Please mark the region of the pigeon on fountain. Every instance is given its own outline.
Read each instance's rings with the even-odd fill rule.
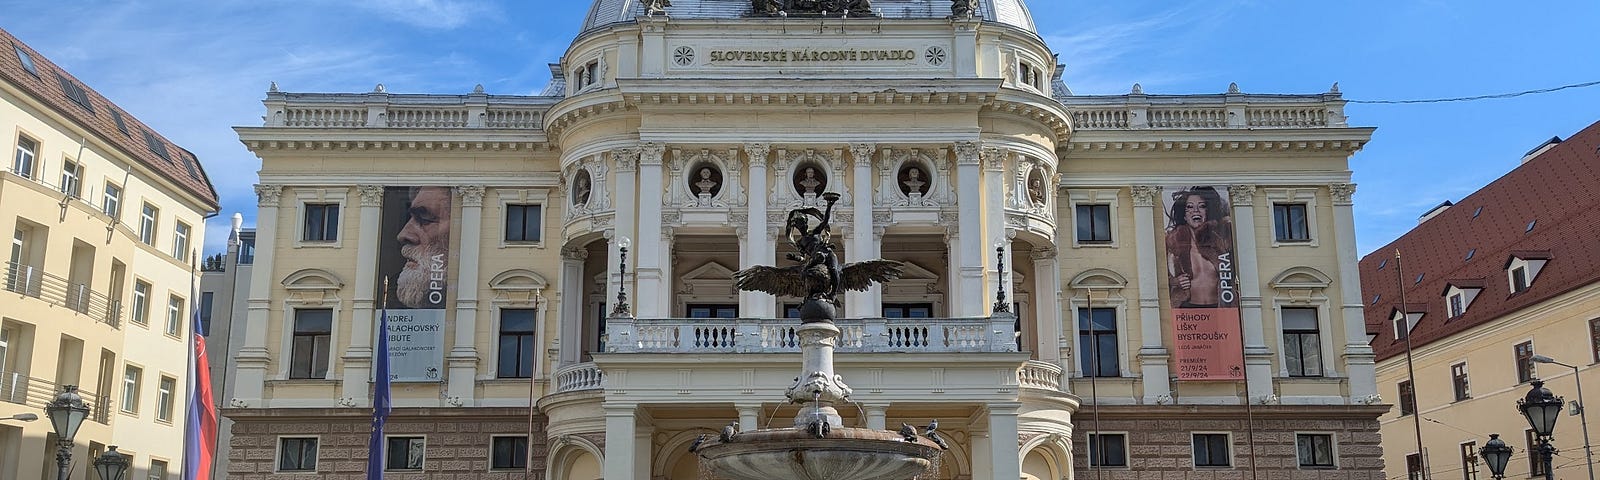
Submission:
[[[916,442],[918,438],[917,429],[909,424],[903,423],[899,432],[905,442]]]
[[[931,433],[938,429],[938,419],[932,419],[925,429],[926,432]]]
[[[937,433],[938,423],[937,419],[932,419],[922,435],[926,437],[942,450],[948,450],[948,446],[944,439]]]
[[[689,452],[693,453],[697,452],[700,447],[707,438],[709,436],[705,434],[701,434],[689,445],[688,450]]]
[[[733,421],[722,429],[720,436],[721,443],[732,443],[734,437],[738,432],[737,426],[739,422]]]

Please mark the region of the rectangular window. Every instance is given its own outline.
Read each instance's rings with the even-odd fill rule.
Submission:
[[[114,219],[117,218],[120,212],[120,200],[121,188],[114,184],[107,182],[104,189],[102,209],[104,213]]]
[[[302,240],[306,242],[332,242],[337,241],[340,205],[336,204],[306,204]]]
[[[1477,480],[1478,452],[1475,440],[1459,444],[1460,451],[1461,469],[1463,476],[1463,480]]]
[[[1078,309],[1079,346],[1080,352],[1080,371],[1087,377],[1119,377],[1120,373],[1116,312],[1114,308]]]
[[[1100,467],[1124,467],[1128,466],[1126,435],[1119,433],[1114,434],[1089,434],[1088,450],[1091,466]]]
[[[200,304],[199,319],[199,332],[209,335],[210,331],[214,297],[214,292],[203,292]]]
[[[318,447],[318,438],[296,438],[286,437],[279,440],[278,464],[277,471],[315,471],[317,467]]]
[[[83,169],[81,165],[73,161],[64,161],[62,169],[60,184],[60,191],[70,198],[78,198],[81,194],[81,180],[83,173]]]
[[[1528,287],[1527,268],[1520,266],[1519,267],[1513,268],[1511,272],[1512,282],[1512,293],[1519,293],[1526,290]]]
[[[168,463],[165,461],[152,459],[150,464],[149,475],[149,480],[166,480],[168,477]]]
[[[686,309],[689,318],[738,318],[738,304],[687,304]]]
[[[291,352],[289,379],[326,379],[329,364],[329,355],[332,321],[332,309],[300,309],[295,311],[295,318]]]
[[[36,67],[32,60],[31,56],[19,46],[13,43],[12,45],[15,53],[25,70],[29,73],[36,77],[39,75]]]
[[[141,216],[141,220],[139,236],[141,242],[150,245],[154,245],[159,209],[148,203],[142,205]]]
[[[386,466],[385,470],[423,470],[425,455],[425,437],[387,437]]]
[[[1542,455],[1536,454],[1530,454],[1526,456],[1529,462],[1529,477],[1539,477],[1545,475],[1544,465],[1542,459]],[[1526,448],[1523,452],[1539,452],[1540,450],[1535,432],[1531,429],[1525,430]]]
[[[1113,240],[1110,222],[1110,204],[1078,204],[1076,208],[1076,223],[1077,239],[1079,243],[1109,243]]]
[[[536,355],[535,334],[535,309],[503,309],[500,313],[500,328],[497,372],[498,378],[531,378]]]
[[[163,422],[171,422],[174,409],[174,394],[176,386],[176,381],[173,377],[162,376],[159,381],[158,385],[157,412],[157,420]]]
[[[182,330],[185,301],[182,297],[173,295],[169,297],[169,303],[165,327],[165,334],[169,336],[179,336]]]
[[[1531,341],[1526,341],[1515,345],[1514,352],[1518,383],[1525,383],[1531,381],[1535,375],[1535,371],[1533,359],[1534,353],[1533,346]]]
[[[524,436],[508,436],[504,437],[493,437],[491,448],[491,469],[523,469],[527,467],[528,437]]]
[[[1420,454],[1414,453],[1412,454],[1407,454],[1405,459],[1407,475],[1407,480],[1423,480],[1423,473],[1422,458]]]
[[[1454,295],[1450,295],[1448,300],[1449,314],[1449,318],[1456,318],[1462,316],[1464,313],[1465,308],[1464,295],[1460,294],[1456,294]]]
[[[1273,209],[1276,240],[1280,242],[1306,242],[1311,241],[1307,219],[1306,204],[1274,204]]]
[[[1294,377],[1319,377],[1323,374],[1320,344],[1319,324],[1316,308],[1282,308],[1285,358],[1289,376]]]
[[[142,325],[148,325],[149,305],[149,298],[151,294],[151,285],[143,281],[136,281],[133,294],[133,301],[132,322]]]
[[[129,413],[137,413],[140,394],[140,386],[142,379],[142,369],[138,367],[130,365],[125,365],[123,388],[123,394],[121,404],[121,411]]]
[[[1299,467],[1324,468],[1331,468],[1336,466],[1334,457],[1333,438],[1332,434],[1296,434],[1296,440],[1299,463]]]
[[[114,108],[110,108],[111,113],[115,124],[120,132],[126,135],[131,135],[121,113]]]
[[[1463,362],[1452,365],[1451,369],[1452,383],[1455,401],[1462,401],[1470,398],[1470,393],[1468,377],[1467,364]]]
[[[175,228],[173,244],[171,253],[173,257],[185,262],[189,261],[188,246],[191,227],[184,223],[178,222]]]
[[[1600,318],[1598,318],[1589,320],[1589,325],[1591,336],[1591,344],[1593,362],[1600,363]]]
[[[1397,314],[1395,318],[1392,320],[1393,324],[1394,335],[1396,340],[1405,339],[1409,337],[1409,323],[1407,316]]]
[[[881,310],[884,318],[931,318],[933,314],[933,303],[884,303]]]
[[[86,92],[83,87],[72,80],[58,73],[54,74],[65,95],[75,103],[92,113],[94,110]]]
[[[37,142],[27,137],[19,136],[16,147],[16,151],[12,168],[12,172],[25,178],[33,178],[38,146]]]
[[[149,131],[143,131],[148,150],[169,163],[173,162],[168,149],[162,139]]]
[[[1197,433],[1192,436],[1193,446],[1194,467],[1231,467],[1231,444],[1228,433]]]
[[[510,204],[506,205],[505,242],[536,243],[541,242],[542,224],[542,206],[537,204],[527,205]]]
[[[237,264],[242,265],[249,265],[253,264],[255,245],[255,239],[253,237],[241,239],[240,244],[239,252],[237,260]]]
[[[1399,394],[1399,401],[1400,415],[1403,416],[1414,414],[1416,410],[1415,397],[1411,381],[1400,381],[1397,386]]]

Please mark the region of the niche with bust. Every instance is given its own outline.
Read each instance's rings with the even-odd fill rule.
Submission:
[[[700,206],[710,206],[712,200],[721,192],[723,185],[723,175],[720,169],[716,164],[708,162],[702,162],[694,165],[686,179],[690,191],[696,200],[696,204]]]
[[[587,169],[579,168],[576,172],[572,181],[571,188],[570,199],[573,206],[578,207],[583,207],[588,205],[592,190],[592,180],[590,174]]]
[[[1030,171],[1026,181],[1027,196],[1034,206],[1045,206],[1047,203],[1047,191],[1045,183],[1045,174],[1043,168],[1035,168]]]
[[[813,163],[802,163],[795,168],[792,181],[795,190],[802,198],[814,199],[827,190],[827,184],[828,180],[824,169]]]
[[[931,189],[933,179],[930,174],[931,170],[921,162],[909,161],[901,165],[896,176],[896,183],[901,193],[907,197],[910,205],[921,205],[923,200]]]

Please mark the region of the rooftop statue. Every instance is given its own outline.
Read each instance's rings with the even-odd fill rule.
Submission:
[[[798,15],[823,15],[876,16],[870,0],[753,0],[753,12],[759,15],[779,16]]]
[[[800,310],[803,323],[832,322],[839,294],[846,290],[865,291],[874,283],[884,283],[898,278],[903,272],[903,264],[897,261],[878,259],[852,263],[841,266],[831,241],[830,224],[833,207],[840,197],[838,193],[828,192],[821,196],[827,203],[825,212],[810,206],[789,211],[784,233],[798,252],[788,254],[785,258],[798,263],[789,267],[755,266],[734,273],[734,279],[739,290],[764,292],[782,297],[800,297],[806,299]]]

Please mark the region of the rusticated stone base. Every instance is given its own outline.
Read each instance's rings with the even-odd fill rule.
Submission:
[[[387,423],[385,435],[420,435],[426,438],[425,470],[420,472],[387,472],[384,477],[395,480],[445,478],[465,480],[544,479],[546,452],[545,417],[536,414],[532,419],[532,433],[529,441],[530,459],[527,469],[490,470],[490,444],[492,436],[516,436],[530,433],[529,408],[395,408]],[[313,436],[318,438],[319,448],[315,478],[364,480],[371,427],[371,409],[228,409],[222,413],[234,421],[227,478],[244,480],[273,478],[276,474],[279,437]]]
[[[1084,405],[1074,417],[1075,433],[1074,446],[1075,478],[1079,480],[1194,479],[1217,480],[1275,479],[1312,480],[1385,480],[1378,418],[1390,406],[1304,406],[1294,405],[1256,406],[1252,408],[1253,430],[1249,425],[1244,406],[1138,406]],[[1089,467],[1086,449],[1088,434],[1094,432],[1126,434],[1127,467]],[[1232,434],[1232,467],[1195,467],[1192,433],[1225,433]],[[1332,433],[1335,455],[1333,467],[1301,467],[1296,448],[1296,433]]]

